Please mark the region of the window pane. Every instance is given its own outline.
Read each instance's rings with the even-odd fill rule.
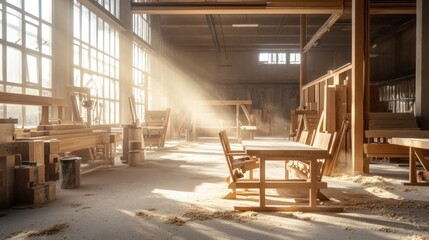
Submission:
[[[37,17],[39,17],[39,4],[40,6],[39,0],[24,0],[25,7],[25,11]]]
[[[300,64],[300,54],[298,53],[290,53],[290,64]]]
[[[39,91],[38,89],[30,88],[26,88],[25,90],[25,94],[30,95],[37,95],[35,96],[39,95]]]
[[[81,38],[83,42],[88,43],[89,43],[89,12],[87,8],[83,7],[82,8],[82,25],[81,23],[82,31],[81,35],[82,34]]]
[[[20,105],[12,105],[8,104],[6,108],[6,118],[13,118],[18,119],[18,125],[22,125],[22,106]]]
[[[279,53],[278,56],[278,64],[286,64],[286,53]]]
[[[5,79],[9,82],[18,83],[22,83],[22,58],[21,51],[17,49],[8,46],[7,51],[7,79]]]
[[[79,38],[81,37],[80,32],[80,19],[81,21],[80,14],[80,10],[79,6],[78,6],[75,1],[73,17],[74,36],[74,37]]]
[[[9,3],[17,7],[21,8],[22,6],[22,1],[20,0],[7,0],[7,3]]]
[[[41,0],[42,12],[42,19],[50,23],[52,22],[52,0]]]
[[[38,106],[25,106],[25,126],[35,126],[39,125],[40,120],[39,119],[40,107]]]
[[[0,35],[0,39],[3,39],[3,35],[2,32],[3,34],[2,28],[3,30],[3,13],[2,15],[3,10],[3,6],[0,2],[0,13],[1,11],[0,16],[0,30],[1,28]],[[1,109],[2,109],[1,105],[0,108]],[[0,117],[2,116],[1,114]]]
[[[52,64],[50,59],[46,58],[42,58],[42,87],[45,88],[52,88]]]
[[[3,58],[3,51],[1,43],[0,45],[0,81],[3,81],[3,66],[2,62]],[[1,89],[0,91],[1,93]],[[1,109],[1,105],[0,107]],[[0,116],[1,118],[1,114]]]
[[[42,53],[49,55],[51,55],[52,45],[52,30],[51,26],[45,25],[47,24],[42,24]]]
[[[259,62],[268,63],[268,57],[269,57],[268,53],[260,53],[259,56]]]
[[[90,18],[91,16],[90,23],[90,43],[92,47],[97,47],[97,17],[94,13],[90,12]]]
[[[38,69],[39,69],[38,65],[38,61],[37,57],[31,55],[27,55],[27,82],[37,84],[39,83],[39,78]]]
[[[39,50],[38,37],[38,26],[35,25],[30,23],[26,23],[25,25],[26,29],[26,42],[25,46],[30,49],[37,51]]]
[[[22,94],[22,87],[12,86],[6,86],[6,92],[14,93],[18,93]]]
[[[73,56],[74,64],[76,65],[80,65],[80,47],[78,45],[74,45],[73,49],[74,51],[74,58]]]
[[[76,86],[80,87],[81,85],[81,78],[80,80],[81,74],[79,69],[74,69],[74,86]]]
[[[6,14],[7,20],[7,30],[6,34],[8,42],[12,42],[17,44],[21,44],[22,42],[22,35],[21,37],[22,31],[22,15],[18,12],[10,8],[7,8],[7,16]]]

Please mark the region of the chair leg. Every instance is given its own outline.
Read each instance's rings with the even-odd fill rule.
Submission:
[[[317,198],[321,201],[330,201],[330,200],[327,196],[320,192],[320,190],[318,190],[317,193]]]
[[[253,170],[252,168],[249,172],[249,179],[252,180],[254,179]]]

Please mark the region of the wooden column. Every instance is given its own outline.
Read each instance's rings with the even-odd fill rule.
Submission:
[[[365,19],[369,13],[368,9],[369,1],[367,0],[352,0],[352,62],[353,66],[352,71],[352,107],[351,111],[352,117],[351,125],[352,137],[352,154],[353,174],[360,174],[364,172],[364,155],[363,151],[364,133],[364,111],[365,79],[366,74],[365,69],[366,41],[367,33],[366,35],[367,28]]]
[[[301,15],[300,18],[300,49],[301,54],[300,75],[300,100],[299,104],[302,108],[304,105],[304,100],[303,95],[302,88],[306,83],[307,79],[307,53],[303,50],[306,45],[307,41],[306,42],[307,34],[306,28],[307,26],[307,20],[306,15]]]
[[[120,3],[120,21],[122,25],[127,30],[123,31],[119,31],[120,51],[120,101],[120,117],[119,121],[122,123],[131,123],[131,113],[128,101],[128,97],[132,96],[133,90],[133,79],[132,75],[133,57],[133,42],[132,38],[133,34],[132,27],[132,15],[129,7],[131,3],[131,0],[121,0]],[[142,121],[143,116],[137,116]]]
[[[423,94],[429,92],[429,55],[427,54],[429,51],[429,1],[417,0],[416,17],[416,87],[415,112],[419,126],[422,129],[429,130],[429,94]]]
[[[66,85],[73,85],[73,1],[65,0],[56,0],[52,1],[53,5],[52,34],[52,89],[54,97],[60,97],[64,98],[66,95]],[[71,120],[71,111],[64,111],[64,114],[58,112],[58,115],[62,115],[61,120]]]

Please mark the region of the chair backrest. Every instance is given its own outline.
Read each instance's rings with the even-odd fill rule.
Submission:
[[[298,141],[300,143],[306,144],[308,139],[309,134],[308,131],[304,130],[301,132],[301,134]]]
[[[329,150],[330,144],[331,144],[332,134],[327,132],[316,132],[313,143],[311,145],[315,147],[321,148],[327,150]]]
[[[312,145],[323,149],[328,150],[329,154],[332,156],[338,150],[340,143],[338,137],[337,139],[337,134],[335,131],[333,134],[326,132],[317,132]],[[318,177],[318,179],[320,182],[325,172],[325,168],[327,168],[330,164],[331,158],[327,158],[329,159],[321,159],[321,163],[320,170]]]
[[[234,172],[232,164],[233,158],[229,153],[231,153],[231,149],[226,130],[222,130],[218,132],[219,137],[224,153],[227,164],[229,169],[230,175],[235,182],[234,173]]]

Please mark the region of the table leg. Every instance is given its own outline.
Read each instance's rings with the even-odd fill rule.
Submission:
[[[317,160],[314,160],[310,161],[310,181],[311,185],[309,195],[309,205],[311,208],[315,208],[317,204]]]
[[[266,158],[262,157],[259,159],[259,163],[260,169],[259,168],[260,174],[260,179],[259,177],[260,183],[260,188],[259,186],[260,193],[259,195],[260,207],[263,208],[265,207],[265,159]]]
[[[415,149],[412,147],[410,147],[409,150],[409,182],[412,183],[417,183],[416,166],[416,157],[414,153]]]

